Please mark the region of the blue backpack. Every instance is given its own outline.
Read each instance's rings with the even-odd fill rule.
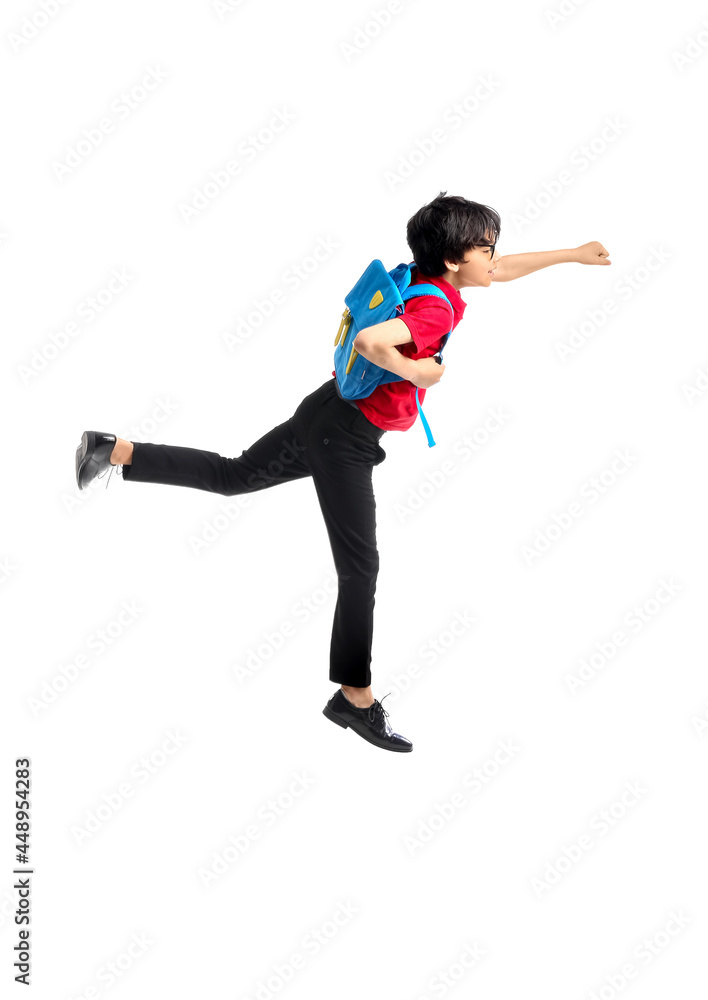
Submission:
[[[353,346],[353,341],[360,330],[398,316],[405,312],[405,304],[410,298],[431,295],[444,299],[450,309],[450,329],[441,341],[438,364],[442,362],[442,351],[452,331],[454,313],[451,303],[442,290],[430,283],[410,284],[412,268],[416,267],[415,263],[399,265],[391,271],[386,271],[381,261],[377,259],[370,264],[345,298],[346,305],[335,341],[334,363],[338,387],[344,398],[353,400],[369,396],[377,386],[402,379],[402,377],[375,364],[360,355]],[[416,402],[429,447],[436,445],[420,404],[416,387]]]

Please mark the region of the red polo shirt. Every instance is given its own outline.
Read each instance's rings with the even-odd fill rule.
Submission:
[[[444,301],[432,296],[425,296],[406,301],[405,311],[399,318],[407,325],[413,339],[411,343],[396,345],[398,350],[405,356],[417,360],[433,356],[440,350],[440,341],[450,329],[450,310]],[[414,424],[418,414],[415,396],[416,388],[409,380],[399,380],[377,386],[369,396],[355,401],[366,418],[382,429],[404,431]],[[453,286],[443,278],[423,276],[416,267],[412,274],[411,285],[421,282],[434,284],[446,294],[453,308],[454,316],[452,325],[453,331],[462,318],[467,304]],[[422,407],[427,389],[419,388],[418,398]]]

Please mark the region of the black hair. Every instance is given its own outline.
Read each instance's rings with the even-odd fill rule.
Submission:
[[[446,196],[446,192],[441,192],[438,196],[418,210],[407,222],[407,241],[421,274],[437,278],[446,271],[445,260],[458,264],[463,261],[466,253],[474,246],[498,242],[501,226],[499,213],[488,206],[457,196]],[[487,238],[491,232],[494,236],[490,242]]]

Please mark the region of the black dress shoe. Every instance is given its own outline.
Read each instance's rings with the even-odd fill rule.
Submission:
[[[85,431],[82,436],[81,443],[76,451],[76,476],[78,487],[83,490],[98,476],[102,475],[110,468],[114,468],[110,462],[110,456],[116,443],[116,435],[92,431]]]
[[[368,708],[358,708],[351,703],[340,688],[329,700],[322,712],[326,717],[343,728],[352,728],[356,733],[369,742],[384,749],[401,752],[412,752],[413,746],[409,740],[393,731],[387,721],[388,714],[383,708],[381,703],[378,699]]]

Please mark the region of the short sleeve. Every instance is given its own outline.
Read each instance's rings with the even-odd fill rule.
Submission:
[[[405,312],[399,317],[407,326],[418,354],[440,341],[450,330],[450,309],[444,301],[433,296],[423,296],[406,301]]]

